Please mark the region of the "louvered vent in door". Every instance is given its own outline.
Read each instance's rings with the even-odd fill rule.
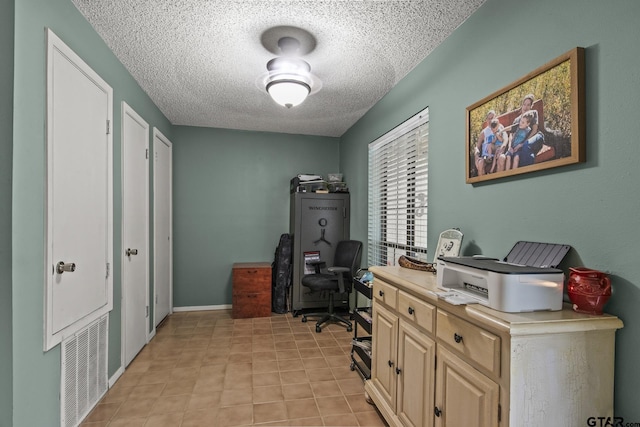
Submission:
[[[105,394],[108,387],[107,369],[108,315],[105,315],[62,342],[61,365],[61,426],[77,426]]]

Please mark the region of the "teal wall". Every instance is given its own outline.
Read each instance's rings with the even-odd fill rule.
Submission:
[[[15,0],[15,38],[13,144],[13,188],[12,211],[13,255],[12,263],[13,279],[12,288],[13,310],[12,314],[13,336],[13,426],[53,426],[59,418],[60,356],[59,347],[43,353],[44,257],[45,235],[45,94],[45,58],[46,50],[45,27],[50,28],[114,89],[113,109],[114,177],[114,309],[110,314],[109,371],[110,377],[120,367],[121,313],[120,255],[121,251],[121,167],[120,131],[121,115],[121,102],[124,100],[153,127],[157,127],[171,139],[171,125],[128,73],[69,0]]]
[[[348,175],[360,177],[358,181],[351,179],[352,193],[362,209],[352,211],[352,236],[366,240],[366,144],[428,105],[430,113],[429,186],[429,243],[433,248],[441,230],[458,226],[464,233],[463,253],[505,256],[517,240],[564,243],[573,247],[565,266],[584,265],[609,272],[613,281],[614,295],[605,309],[623,319],[625,327],[616,334],[615,413],[627,422],[640,422],[637,390],[640,379],[637,357],[640,352],[640,267],[638,256],[640,199],[637,184],[640,180],[640,145],[634,131],[638,114],[636,106],[640,92],[640,60],[638,54],[640,3],[636,0],[605,2],[594,0],[535,1],[489,0],[341,138],[341,167]],[[465,184],[465,108],[576,46],[586,47],[586,163],[475,185]]]
[[[174,257],[174,307],[187,307],[231,304],[231,270],[233,262],[272,262],[281,233],[289,233],[289,180],[299,173],[325,174],[338,171],[339,144],[337,138],[186,127],[174,127],[173,155]]]
[[[12,392],[12,370],[13,366],[12,347],[12,298],[11,277],[12,273],[11,264],[12,257],[11,246],[11,201],[12,193],[11,189],[13,130],[13,58],[14,50],[13,46],[14,36],[14,0],[0,0],[0,8],[3,12],[0,16],[0,79],[0,426],[10,426],[13,401]]]

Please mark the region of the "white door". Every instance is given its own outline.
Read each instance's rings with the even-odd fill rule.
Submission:
[[[112,89],[52,32],[48,29],[47,72],[47,252],[45,268],[47,280],[45,335],[45,351],[51,348],[62,340],[112,309],[112,276],[110,272],[112,261],[112,140],[110,129],[112,114]]]
[[[122,102],[122,186],[123,190],[122,209],[122,277],[123,299],[123,341],[124,365],[127,367],[147,342],[149,286],[149,218],[148,214],[149,198],[149,168],[148,164],[149,126],[130,106]]]
[[[171,312],[172,302],[172,144],[161,132],[154,128],[154,138],[153,142],[155,163],[154,164],[154,272],[155,302],[154,317],[156,326]]]

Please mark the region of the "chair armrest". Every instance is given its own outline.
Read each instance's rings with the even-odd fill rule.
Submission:
[[[315,274],[320,274],[321,272],[321,268],[326,265],[326,262],[324,261],[316,260],[318,261],[314,261],[306,262],[306,265],[313,266],[315,271]]]
[[[347,290],[346,289],[344,281],[344,274],[342,273],[346,273],[350,272],[350,268],[346,267],[329,267],[327,270],[331,273],[337,276],[338,282],[338,287],[339,293],[343,293]]]

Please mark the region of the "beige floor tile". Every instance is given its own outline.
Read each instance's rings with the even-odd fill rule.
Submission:
[[[112,419],[135,418],[145,418],[149,415],[154,404],[156,399],[150,399],[128,400],[122,403],[118,410],[114,415]]]
[[[358,377],[359,378],[354,378],[338,379],[338,384],[340,388],[345,395],[361,393],[365,392],[364,391],[364,384],[362,380]]]
[[[280,372],[280,376],[282,385],[301,383],[305,383],[309,382],[305,370],[298,370],[296,371],[292,371]]]
[[[273,385],[280,385],[281,383],[280,378],[280,374],[279,370],[274,370],[267,372],[253,372],[253,386],[256,387],[266,386]],[[269,363],[274,363],[273,361]]]
[[[346,395],[345,397],[353,413],[368,412],[375,412],[376,410],[375,405],[371,404],[366,401],[364,393],[358,393],[360,394]]]
[[[183,416],[183,412],[176,413],[162,414],[153,415],[149,417],[144,425],[146,427],[180,427],[182,423]]]
[[[223,390],[220,399],[220,407],[236,406],[241,405],[245,405],[253,403],[253,389],[229,389]]]
[[[216,391],[211,393],[193,394],[191,395],[186,410],[189,411],[194,411],[206,409],[219,408],[222,391]]]
[[[277,362],[278,364],[278,370],[282,372],[287,371],[299,370],[303,370],[304,369],[304,365],[303,364],[302,359],[290,359],[288,360],[282,360]]]
[[[309,383],[299,383],[297,384],[291,384],[282,386],[282,390],[283,394],[285,400],[294,400],[310,398],[314,397],[313,391]]]
[[[329,380],[331,381],[314,382],[310,383],[313,392],[315,397],[341,396],[343,395],[342,390],[340,389],[336,380]]]
[[[93,422],[106,421],[110,420],[120,407],[122,403],[120,402],[115,402],[113,403],[101,403],[97,405],[85,419],[85,422]]]
[[[215,426],[216,424],[219,411],[219,408],[209,408],[207,409],[198,410],[192,411],[187,411],[183,414],[182,427],[192,427]]]
[[[139,385],[135,386],[129,395],[128,400],[146,399],[151,398],[156,398],[160,396],[164,388],[165,384],[153,384]]]
[[[111,421],[108,425],[110,427],[143,427],[147,420],[147,418],[132,418],[128,419],[116,419]]]
[[[256,404],[253,405],[253,419],[255,424],[262,423],[280,421],[285,421],[288,419],[287,412],[287,408],[284,401],[279,401],[277,402],[272,402]]]
[[[316,398],[316,402],[320,411],[320,415],[324,417],[327,416],[351,413],[351,410],[346,400],[343,396],[333,396],[329,397],[320,397]]]
[[[335,379],[333,372],[330,368],[323,368],[321,369],[313,369],[307,370],[307,376],[310,382],[330,381]]]
[[[349,426],[359,426],[357,418],[352,414],[340,414],[342,415],[337,415],[322,417],[325,426],[334,426],[338,427]]]
[[[244,405],[240,406],[236,406],[220,408],[215,422],[212,426],[219,426],[223,427],[232,426],[242,426],[251,425],[253,418],[253,405]]]
[[[82,427],[147,426],[161,427],[244,426],[326,426],[335,425],[386,426],[378,411],[365,401],[362,380],[356,372],[350,370],[350,343],[353,335],[339,325],[325,325],[321,333],[315,333],[315,322],[302,323],[300,317],[295,318],[290,314],[252,319],[231,319],[229,310],[224,311],[180,312],[169,316],[157,330],[154,339],[144,348],[98,405],[82,423]]]
[[[324,424],[321,417],[314,417],[314,418],[310,418],[296,419],[290,420],[288,425],[291,426],[295,427],[306,426],[324,426]]]
[[[318,417],[320,413],[317,405],[315,399],[310,398],[306,399],[290,400],[285,401],[288,417],[291,419],[303,418]]]
[[[370,412],[356,413],[354,414],[358,420],[360,426],[367,427],[386,427],[387,425],[377,411],[372,411],[374,412]]]
[[[162,396],[156,400],[152,408],[151,407],[150,415],[154,415],[174,413],[183,413],[188,405],[191,395],[189,394],[183,394],[185,395]]]
[[[306,370],[320,369],[329,367],[327,360],[323,357],[314,357],[312,358],[303,359],[303,364]],[[317,356],[318,356],[319,351],[316,355]]]
[[[278,401],[284,400],[283,387],[279,385],[275,386],[257,387],[253,387],[253,403],[262,403]]]

